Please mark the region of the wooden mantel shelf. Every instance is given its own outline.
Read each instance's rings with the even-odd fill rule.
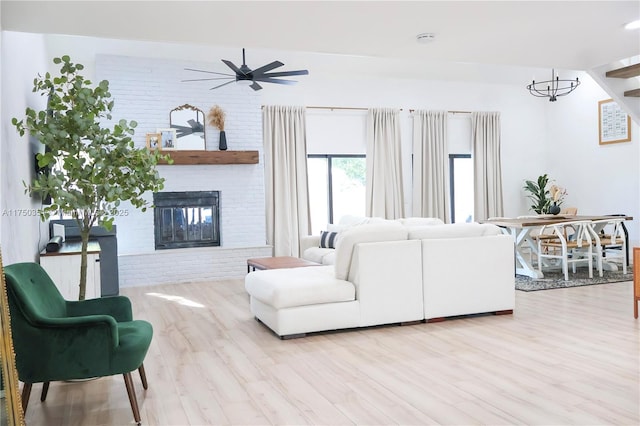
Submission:
[[[173,165],[209,165],[213,164],[217,165],[226,164],[257,164],[259,161],[259,155],[258,151],[215,151],[193,150],[187,150],[177,151],[163,151],[163,154],[168,154],[174,160]],[[168,164],[164,160],[158,164]]]

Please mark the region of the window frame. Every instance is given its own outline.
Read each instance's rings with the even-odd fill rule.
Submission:
[[[332,164],[332,159],[337,158],[359,158],[366,159],[366,154],[307,154],[307,159],[312,158],[322,158],[327,160],[327,209],[328,207],[327,216],[330,223],[334,223],[333,219],[333,187]]]
[[[449,154],[449,180],[450,212],[450,219],[451,223],[455,223],[455,183],[454,179],[455,173],[454,169],[455,159],[463,158],[468,159],[472,159],[472,154]]]

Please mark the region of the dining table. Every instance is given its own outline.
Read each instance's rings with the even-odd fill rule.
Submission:
[[[606,224],[606,219],[617,220],[633,220],[633,217],[624,215],[602,215],[598,216],[578,215],[537,215],[533,216],[521,216],[514,218],[492,218],[480,222],[493,224],[501,228],[502,232],[513,237],[515,244],[515,266],[516,274],[531,277],[535,279],[540,279],[544,278],[543,272],[531,264],[531,257],[538,254],[538,246],[532,235],[532,232],[547,225],[559,224],[577,221],[590,221],[594,222],[594,230],[599,233]],[[603,261],[603,269],[611,271],[617,270],[615,263]]]

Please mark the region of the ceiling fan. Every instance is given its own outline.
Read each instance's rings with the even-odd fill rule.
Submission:
[[[171,124],[171,128],[176,128],[176,136],[179,138],[193,134],[201,134],[201,137],[204,137],[204,128],[203,124],[193,119],[189,119],[186,123],[190,126],[172,125]]]
[[[274,61],[268,64],[253,70],[248,67],[245,62],[245,50],[243,47],[242,52],[242,65],[238,67],[230,61],[223,59],[222,62],[226,64],[236,74],[229,74],[189,68],[184,70],[220,75],[225,77],[217,77],[182,80],[183,82],[196,81],[223,80],[230,79],[230,81],[211,88],[211,90],[236,82],[245,82],[250,83],[250,87],[256,91],[262,89],[262,86],[257,82],[283,84],[295,84],[297,81],[289,80],[276,79],[275,77],[280,77],[300,75],[309,75],[308,70],[296,70],[292,71],[268,72],[284,65],[281,61]]]

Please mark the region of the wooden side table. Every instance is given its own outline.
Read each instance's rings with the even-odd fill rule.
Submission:
[[[633,252],[633,266],[634,300],[634,318],[638,319],[638,303],[640,303],[640,247],[634,247]]]

